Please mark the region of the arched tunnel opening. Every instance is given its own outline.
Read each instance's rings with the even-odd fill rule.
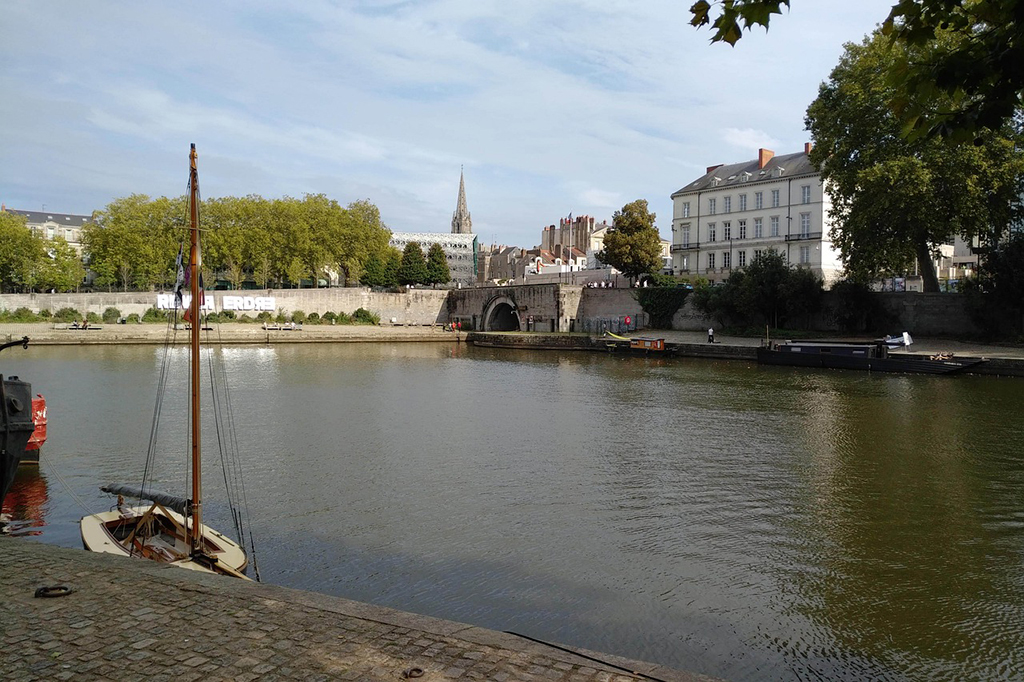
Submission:
[[[486,322],[485,331],[520,331],[520,326],[519,319],[515,312],[513,307],[508,303],[502,302],[494,306]]]

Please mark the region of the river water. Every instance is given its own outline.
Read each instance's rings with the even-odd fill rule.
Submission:
[[[856,680],[1023,679],[1024,658],[1024,380],[987,377],[936,377],[759,367],[747,362],[639,358],[582,353],[532,352],[430,344],[319,344],[216,350],[227,372],[260,571],[265,582],[306,589],[632,657],[729,679]],[[79,547],[78,517],[112,504],[97,486],[110,481],[138,484],[151,428],[162,347],[38,347],[4,351],[0,370],[29,380],[49,401],[49,436],[39,474],[20,475],[13,497],[25,540]],[[229,531],[214,439],[208,437],[204,464],[206,522]],[[180,490],[187,453],[181,448],[155,471],[157,487]],[[186,397],[165,400],[161,444],[185,429]],[[185,387],[184,355],[173,350],[168,384]]]

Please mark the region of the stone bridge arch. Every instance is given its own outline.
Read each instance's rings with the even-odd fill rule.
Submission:
[[[518,308],[511,296],[504,294],[495,295],[485,303],[482,318],[482,331],[521,331],[521,323],[519,317]]]

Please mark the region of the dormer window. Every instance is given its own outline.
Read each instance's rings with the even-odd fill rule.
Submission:
[[[740,176],[740,181],[743,182],[747,182],[750,178],[753,175],[749,172],[743,172]]]
[[[721,178],[716,176],[711,179],[711,185],[714,187],[718,187],[721,182]]]

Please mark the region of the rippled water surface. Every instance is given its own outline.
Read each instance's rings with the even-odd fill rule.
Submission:
[[[770,368],[741,363],[506,351],[461,346],[341,344],[219,350],[228,375],[259,565],[264,580],[656,662],[730,679],[913,680],[1024,679],[1024,379],[926,377]],[[98,486],[109,481],[138,483],[149,439],[162,349],[147,347],[36,348],[4,351],[0,372],[20,375],[48,397],[49,434],[39,475],[21,474],[11,501],[30,540],[78,547],[79,499],[92,512],[110,507]],[[186,408],[183,396],[166,399],[157,482],[165,490],[181,487],[187,452],[170,444]],[[206,520],[228,530],[216,449],[209,435],[206,452]],[[176,350],[169,383],[184,387],[183,356]]]

